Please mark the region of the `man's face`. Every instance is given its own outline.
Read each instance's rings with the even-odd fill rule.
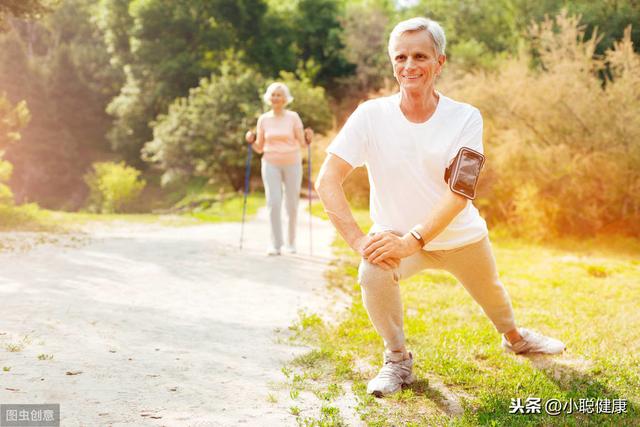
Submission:
[[[406,32],[397,37],[391,46],[390,52],[390,56],[393,67],[394,76],[398,82],[401,88],[410,90],[427,89],[432,86],[446,59],[444,55],[438,55],[431,35],[425,30],[414,31]]]

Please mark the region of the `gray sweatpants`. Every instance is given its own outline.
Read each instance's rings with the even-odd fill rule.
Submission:
[[[302,180],[302,163],[298,162],[288,165],[274,165],[262,159],[261,172],[266,194],[267,208],[271,225],[271,244],[276,249],[280,249],[283,244],[283,239],[281,215],[283,200],[283,185],[284,187],[284,198],[288,221],[288,228],[287,243],[295,246],[297,218],[297,211],[300,195]]]
[[[509,296],[499,279],[489,239],[486,236],[483,240],[458,248],[449,250],[427,251],[422,250],[415,254],[401,260],[400,267],[387,271],[362,259],[360,264],[358,278],[361,288],[363,301],[370,319],[379,335],[383,338],[386,350],[398,351],[404,346],[403,315],[399,281],[427,268],[443,269],[453,274],[482,308],[499,332],[504,333],[516,328]]]

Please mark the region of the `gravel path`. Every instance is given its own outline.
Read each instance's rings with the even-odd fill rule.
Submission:
[[[334,234],[330,224],[313,218],[314,258],[308,255],[308,216],[301,206],[299,226],[299,254],[294,256],[265,257],[269,231],[264,210],[245,226],[245,249],[238,250],[240,224],[216,224],[179,227],[126,223],[92,226],[87,235],[72,244],[43,243],[25,252],[0,252],[0,368],[0,403],[61,403],[62,426],[142,425],[187,426],[253,425],[266,426],[297,425],[294,417],[287,412],[293,404],[285,388],[276,386],[285,379],[279,369],[288,360],[305,350],[281,343],[299,309],[319,310],[336,304],[335,295],[328,297],[323,274],[331,257],[330,246]],[[19,233],[0,233],[0,239],[22,239]]]

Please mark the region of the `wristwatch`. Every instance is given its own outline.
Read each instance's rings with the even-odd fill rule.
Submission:
[[[418,233],[417,229],[419,226],[418,225],[411,229],[409,233],[420,243],[420,247],[423,248],[425,245],[426,244],[423,238],[419,232]]]

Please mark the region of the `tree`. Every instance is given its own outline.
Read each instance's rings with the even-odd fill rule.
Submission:
[[[242,188],[244,180],[244,168],[247,146],[244,140],[244,132],[254,126],[263,108],[261,98],[267,83],[259,73],[242,65],[236,57],[224,62],[219,73],[203,79],[198,86],[190,90],[189,97],[177,99],[170,107],[167,114],[160,115],[154,125],[154,139],[146,144],[143,151],[146,159],[156,164],[163,172],[163,181],[168,182],[182,178],[205,177],[213,184],[238,190]],[[299,80],[291,73],[283,73],[280,79],[289,86],[295,98],[291,108],[300,114],[306,126],[311,126],[321,133],[331,128],[332,118],[323,87],[313,87],[309,80]],[[258,162],[253,162],[254,172],[258,172]]]
[[[341,4],[336,0],[299,0],[297,12],[294,16],[297,52],[300,59],[300,64],[297,68],[313,67],[318,67],[311,77],[313,84],[322,86],[328,89],[332,94],[338,91],[337,83],[339,78],[352,74],[356,67],[345,59],[343,51],[344,46],[341,37],[342,29],[339,19],[341,12]]]
[[[384,80],[391,77],[387,47],[387,39],[391,12],[383,4],[373,3],[352,3],[347,5],[345,14],[341,21],[343,29],[341,39],[344,46],[344,56],[350,63],[355,64],[355,74],[342,79],[348,85],[351,92],[359,92],[364,93],[379,90],[384,84]]]
[[[6,29],[7,25],[6,20],[7,16],[13,16],[19,18],[33,18],[40,17],[42,14],[51,10],[51,5],[52,1],[44,0],[3,0],[0,3],[0,30]]]
[[[143,152],[145,159],[158,165],[163,172],[163,182],[167,183],[182,178],[194,176],[208,177],[212,183],[237,189],[243,188],[243,167],[247,146],[244,142],[244,132],[254,125],[261,110],[260,93],[264,85],[262,76],[253,70],[241,66],[236,58],[224,63],[219,75],[212,74],[210,78],[203,78],[198,86],[190,90],[188,97],[178,99],[170,106],[167,114],[161,114],[154,123],[153,140],[145,145]]]
[[[12,206],[14,202],[13,193],[7,185],[13,171],[13,167],[11,163],[3,159],[4,149],[8,146],[19,141],[20,137],[19,131],[28,123],[29,115],[24,100],[14,107],[8,101],[1,93],[0,95],[0,207],[5,206]]]
[[[7,149],[6,158],[15,164],[11,184],[18,202],[35,201],[49,208],[72,208],[79,207],[86,192],[81,177],[85,170],[96,157],[104,156],[108,149],[105,136],[111,120],[104,111],[109,99],[113,97],[121,79],[110,65],[98,29],[90,23],[94,4],[89,0],[68,0],[40,22],[12,20],[12,31],[0,36],[0,83],[11,101],[26,100],[33,119],[22,132],[22,142]]]
[[[108,111],[114,118],[114,124],[109,136],[113,147],[125,155],[129,163],[140,166],[140,150],[145,142],[152,139],[151,123],[159,114],[164,113],[175,98],[187,95],[190,88],[196,86],[200,78],[207,76],[219,68],[229,49],[239,48],[255,54],[256,50],[251,47],[260,41],[260,34],[255,32],[256,24],[259,29],[267,6],[262,0],[247,0],[240,2],[228,0],[194,0],[189,2],[164,0],[130,0],[127,8],[122,0],[106,0],[101,3],[103,21],[101,25],[107,28],[107,41],[110,45],[110,50],[116,54],[126,76],[126,81],[119,94],[110,104]]]
[[[8,146],[21,140],[19,131],[28,123],[30,116],[25,102],[23,100],[15,106],[11,105],[4,95],[0,94],[0,158]]]

